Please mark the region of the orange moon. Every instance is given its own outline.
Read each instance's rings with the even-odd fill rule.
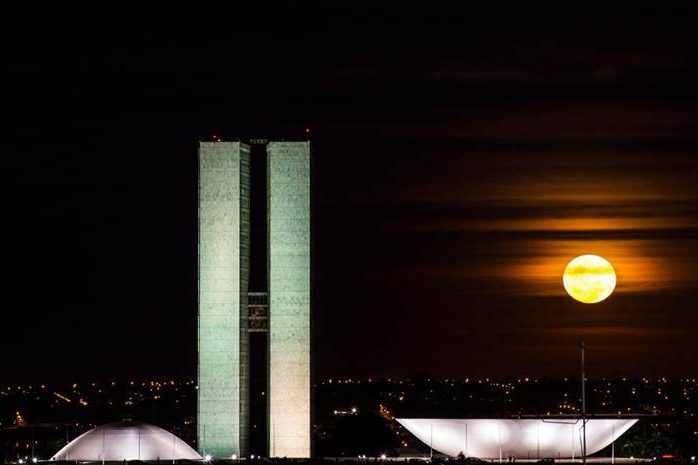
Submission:
[[[563,274],[563,285],[568,294],[574,299],[583,303],[591,304],[600,302],[609,297],[615,288],[616,284],[616,274],[614,269],[610,262],[602,257],[595,255],[581,255],[571,260],[567,265]]]

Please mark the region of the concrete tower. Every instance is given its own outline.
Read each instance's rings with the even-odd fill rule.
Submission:
[[[271,142],[267,147],[268,185],[269,285],[269,405],[270,455],[277,457],[310,457],[310,180],[309,143]]]
[[[310,142],[266,142],[267,236],[267,293],[249,293],[250,250],[250,147],[240,142],[201,142],[199,149],[199,224],[198,415],[198,446],[201,452],[222,458],[246,455],[249,438],[250,332],[268,331],[268,436],[269,455],[279,457],[310,457]]]

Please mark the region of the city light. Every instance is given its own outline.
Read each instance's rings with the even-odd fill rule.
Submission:
[[[363,414],[380,416],[382,420],[392,424],[401,396],[414,402],[421,400],[421,396],[427,395],[447,407],[464,399],[485,404],[501,401],[510,403],[510,409],[526,408],[522,400],[512,396],[526,385],[540,382],[535,378],[526,379],[523,375],[518,379],[508,380],[477,378],[432,378],[426,394],[421,393],[403,379],[381,380],[372,385],[362,378],[363,387],[349,388],[352,384],[343,379],[341,385],[347,385],[340,396],[333,398],[335,405],[327,410],[331,416],[336,408],[336,419]],[[617,416],[619,411],[629,419],[636,415],[641,415],[646,405],[658,414],[675,414],[687,419],[698,417],[698,381],[691,378],[644,378],[601,378],[589,381],[589,392],[598,397],[596,407],[599,414]],[[160,385],[161,400],[167,408],[190,404],[195,396],[196,382],[188,379],[164,382],[149,380],[136,380],[132,386],[129,380],[104,383],[84,383],[79,385],[80,390],[70,405],[77,404],[81,398],[89,404],[81,409],[97,409],[126,401],[140,409],[152,401],[156,386]],[[572,378],[560,378],[539,392],[546,400],[542,410],[543,414],[575,416],[579,413],[579,393],[575,393],[576,383]],[[66,403],[53,392],[66,392],[64,385],[45,384],[43,393],[38,386],[0,385],[3,396],[14,397],[21,403],[43,395],[53,407]],[[17,441],[15,457],[22,456],[25,464],[33,465],[32,457],[49,456],[57,451],[46,448],[47,441],[43,438],[36,442],[38,449],[32,454],[30,440]],[[547,424],[522,434],[529,449],[547,448],[551,440],[552,426]],[[412,447],[413,441],[408,429],[399,428],[391,432],[395,435],[395,446]],[[473,448],[479,443],[476,422],[468,422],[468,455],[475,456]],[[87,422],[77,422],[70,425],[76,436],[98,426]],[[372,455],[357,451],[358,460],[380,460],[381,449]],[[439,450],[443,437],[435,422],[433,444],[435,450]],[[13,421],[26,421],[23,410],[13,407]],[[333,395],[337,379],[332,384],[326,383],[321,396]],[[367,388],[372,397],[381,400],[377,406],[370,405],[363,396]],[[499,442],[499,431],[495,428],[487,434],[492,441]],[[229,454],[227,460],[241,461],[251,457]],[[463,437],[455,440],[458,448],[454,454],[465,448]],[[502,443],[508,443],[509,430],[502,427]],[[422,435],[428,444],[431,440],[431,432],[428,426]],[[179,428],[194,424],[193,418],[184,418]],[[618,437],[621,430],[617,427],[606,433]],[[698,428],[690,430],[692,438],[698,437]],[[213,460],[219,455],[207,446]],[[692,464],[691,454],[685,454],[684,460]],[[574,457],[582,455],[577,444]],[[94,442],[101,444],[101,439],[94,434]],[[60,430],[55,433],[60,436],[66,434]],[[167,429],[178,427],[169,424]],[[640,460],[635,454],[632,459]],[[566,446],[571,441],[563,441]]]
[[[210,462],[212,460],[212,456],[210,454],[206,454],[204,457],[204,461],[206,462]]]

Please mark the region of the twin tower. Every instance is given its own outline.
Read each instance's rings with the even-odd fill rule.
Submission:
[[[266,446],[271,457],[311,457],[310,404],[310,333],[311,171],[309,142],[276,142],[254,141],[249,145],[239,142],[202,142],[199,147],[198,316],[198,448],[205,453],[221,459],[247,455],[252,422],[266,423]],[[264,396],[267,419],[250,418],[251,375],[250,369],[256,346],[250,342],[254,332],[267,332],[263,349],[264,386],[251,394]],[[251,270],[264,289],[250,290]],[[254,218],[262,218],[260,227],[254,228]],[[263,186],[262,194],[253,194],[255,187]]]

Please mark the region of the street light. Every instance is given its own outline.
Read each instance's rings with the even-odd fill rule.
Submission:
[[[582,255],[575,258],[568,263],[563,273],[563,285],[568,294],[574,299],[585,304],[594,304],[602,301],[609,297],[616,287],[616,273],[611,263],[602,257],[595,255]],[[580,341],[579,346],[581,354],[581,379],[582,401],[582,464],[586,465],[586,395],[585,384],[586,380],[585,369],[585,341]]]
[[[583,465],[587,464],[586,463],[586,405],[585,382],[585,345],[584,341],[580,341],[579,345],[581,353],[581,379],[582,401],[582,461]]]

